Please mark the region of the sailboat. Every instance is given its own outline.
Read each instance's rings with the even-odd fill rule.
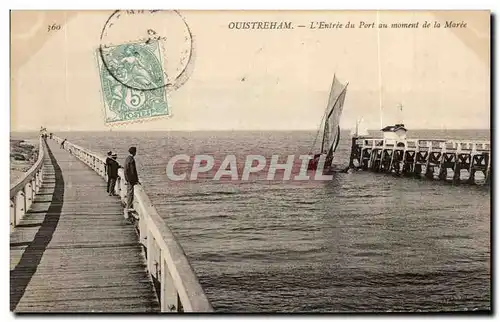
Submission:
[[[351,136],[354,137],[365,137],[369,136],[368,130],[367,129],[363,124],[364,119],[362,118],[358,120],[357,120],[355,128],[351,130]]]
[[[313,159],[309,161],[308,170],[316,170],[320,162],[320,157],[323,156],[324,164],[324,169],[329,169],[331,168],[335,152],[338,146],[340,139],[340,127],[339,125],[345,99],[348,83],[342,84],[334,75],[329,96],[328,102],[320,127],[316,136],[315,142],[322,127],[323,130],[321,149],[318,153],[314,154]]]

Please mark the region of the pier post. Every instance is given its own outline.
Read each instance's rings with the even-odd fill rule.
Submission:
[[[145,247],[147,247],[147,227],[145,221],[146,219],[143,214],[146,211],[141,211],[138,213],[139,217],[139,224],[138,222],[139,230],[139,242]]]
[[[348,168],[352,169],[353,167],[354,169],[354,165],[355,151],[356,139],[354,135],[351,139],[351,147],[350,158]]]
[[[460,183],[461,177],[461,171],[462,169],[466,169],[469,173],[469,177],[468,181],[470,180],[471,174],[470,170],[471,166],[471,155],[470,153],[466,153],[460,152],[462,153],[457,153],[457,155],[455,161],[454,172],[454,176],[453,181],[457,183]]]
[[[421,178],[422,172],[422,166],[425,165],[427,170],[429,158],[429,152],[428,150],[422,151],[418,150],[416,154],[416,158],[415,162],[414,171],[416,177]]]
[[[486,164],[485,179],[485,184],[490,184],[491,172],[491,154],[487,153],[485,157],[487,165]]]
[[[365,146],[363,143],[363,146],[361,150],[361,167],[363,170],[367,170],[370,166],[370,161],[372,152],[372,148],[368,147],[369,148],[363,147]]]
[[[16,207],[15,200],[16,202],[15,198],[13,202],[11,199],[10,204],[10,224],[11,228],[15,227],[16,219]]]
[[[34,194],[33,186],[32,182],[34,181],[29,181],[26,187],[26,194],[25,199],[26,209],[30,209],[31,206],[33,202]]]
[[[161,275],[161,280],[162,278],[161,285],[162,285],[161,290],[161,307],[163,312],[173,312],[177,311],[178,307],[178,295],[173,283],[174,282],[170,273],[162,263],[161,268],[162,268]]]
[[[489,157],[490,159],[490,154],[485,152],[479,152],[478,150],[477,154],[476,154],[472,156],[470,172],[470,176],[468,182],[470,183],[474,183],[475,181],[475,172],[479,171],[483,172],[483,173],[485,177],[485,183],[488,184],[490,179],[491,173],[490,162]]]
[[[362,154],[362,150],[358,143],[357,144],[358,137],[354,135],[351,139],[351,147],[350,158],[348,168],[351,169],[357,168],[356,167],[353,161],[357,160],[359,168],[361,165]]]
[[[404,153],[405,155],[403,161],[403,167],[402,171],[405,176],[411,175],[414,171],[416,159],[416,152],[414,151],[405,150]]]
[[[22,189],[22,190],[18,192],[16,196],[15,206],[15,218],[14,225],[16,225],[17,226],[19,222],[24,216],[26,208],[25,201],[25,196],[24,189]]]
[[[147,232],[146,241],[146,254],[147,268],[149,272],[152,272],[153,260],[152,252],[152,248],[153,242],[154,242],[152,233],[148,230]]]
[[[426,169],[425,177],[429,179],[433,179],[434,177],[434,166],[430,165],[428,165]]]
[[[402,146],[398,143],[398,144],[399,145],[394,148],[389,172],[392,172],[393,169],[395,173],[398,176],[402,174],[405,163],[405,157],[406,153],[404,147],[402,150]]]
[[[382,161],[383,152],[382,148],[378,147],[376,148],[374,148],[372,154],[372,165],[371,167],[372,171],[377,172],[381,171],[380,170],[381,165]]]
[[[454,170],[454,178],[455,180],[457,173],[457,169],[458,171],[458,180],[460,177],[460,170],[458,167],[457,161],[456,154],[451,152],[444,152],[442,155],[439,168],[439,179],[442,180],[446,180],[447,178],[447,172],[449,168]]]
[[[387,168],[386,172],[388,173],[392,173],[392,168],[395,152],[396,151],[395,148],[389,148],[391,149],[387,149],[387,159],[386,168]]]

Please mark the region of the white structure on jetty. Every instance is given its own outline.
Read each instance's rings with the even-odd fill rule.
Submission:
[[[386,144],[396,144],[400,142],[406,142],[407,135],[407,130],[404,126],[404,124],[396,124],[393,126],[387,126],[380,130],[383,132],[383,140],[384,138]]]

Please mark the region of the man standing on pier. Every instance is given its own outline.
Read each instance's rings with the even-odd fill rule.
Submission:
[[[106,172],[108,177],[107,184],[107,192],[109,195],[110,191],[111,180],[110,171],[110,167],[112,160],[111,161],[112,151],[110,151],[107,153],[106,162]]]
[[[116,196],[115,191],[115,186],[117,181],[118,175],[118,170],[121,166],[119,164],[116,160],[117,158],[117,154],[113,153],[109,159],[108,174],[109,186],[109,190],[108,192],[109,196]]]
[[[129,151],[130,155],[126,158],[124,168],[124,173],[125,179],[127,183],[127,200],[126,211],[129,211],[133,209],[134,190],[134,186],[139,183],[137,171],[134,157],[135,157],[137,151],[136,147],[130,147],[128,151]]]

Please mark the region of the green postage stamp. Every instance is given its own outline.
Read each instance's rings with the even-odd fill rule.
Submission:
[[[105,113],[105,122],[109,124],[123,122],[149,119],[164,116],[170,116],[170,109],[167,100],[166,78],[164,74],[163,61],[158,41],[147,41],[145,42],[130,43],[107,47],[103,50],[98,50],[98,63]]]

